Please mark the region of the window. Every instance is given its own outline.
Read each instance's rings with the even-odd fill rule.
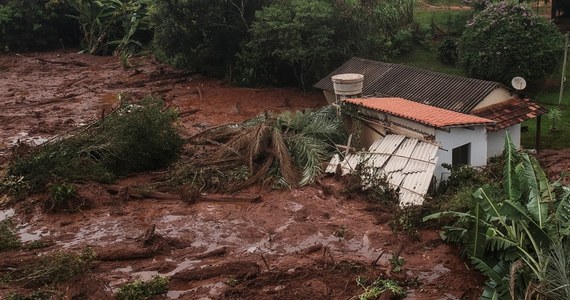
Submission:
[[[454,167],[458,167],[462,165],[469,165],[470,163],[470,148],[471,144],[469,143],[453,149],[452,152],[452,166]]]

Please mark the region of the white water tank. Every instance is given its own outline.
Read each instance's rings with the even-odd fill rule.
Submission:
[[[349,73],[344,74],[340,74],[332,76],[333,87],[336,95],[345,96],[354,96],[362,94],[364,76],[361,74]]]

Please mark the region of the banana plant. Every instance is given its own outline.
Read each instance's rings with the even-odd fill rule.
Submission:
[[[570,232],[570,189],[564,188],[565,193],[558,200],[554,191],[554,185],[550,183],[544,172],[535,158],[516,150],[508,133],[505,137],[505,159],[503,185],[504,199],[492,199],[489,195],[487,186],[481,187],[473,194],[471,211],[467,213],[453,212],[440,212],[425,217],[424,221],[445,216],[454,216],[459,219],[454,226],[445,227],[441,237],[448,241],[464,243],[465,252],[476,268],[489,277],[481,299],[511,299],[520,298],[528,291],[526,287],[537,285],[544,280],[549,264],[548,253],[553,243],[566,238]],[[528,276],[519,276],[520,272],[511,269],[523,269]]]
[[[90,54],[96,54],[105,52],[107,46],[112,45],[116,45],[122,50],[129,44],[140,44],[131,38],[137,30],[143,17],[138,14],[148,5],[147,1],[139,0],[99,0],[95,1],[85,0],[73,0],[69,2],[77,14],[68,16],[77,20],[80,26],[83,37],[83,43],[86,51]],[[118,36],[123,38],[116,39]]]

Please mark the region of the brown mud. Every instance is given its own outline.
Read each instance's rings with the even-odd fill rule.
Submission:
[[[147,280],[157,275],[170,277],[168,294],[162,299],[356,299],[364,290],[355,280],[360,276],[372,280],[380,277],[397,279],[409,291],[405,299],[479,299],[483,278],[460,257],[458,249],[441,241],[436,230],[421,230],[419,242],[393,232],[386,220],[390,219],[390,211],[371,212],[368,203],[358,197],[349,199],[341,194],[342,184],[329,177],[316,185],[295,189],[274,191],[252,187],[240,195],[259,195],[255,200],[216,201],[216,197],[205,197],[192,204],[164,193],[126,197],[116,187],[149,186],[163,176],[163,172],[131,175],[110,186],[88,183],[78,185],[80,197],[90,205],[75,213],[46,213],[39,204],[47,195],[37,195],[16,204],[6,205],[0,198],[0,220],[12,218],[22,241],[49,240],[52,246],[34,250],[14,250],[2,252],[0,268],[8,268],[39,255],[59,250],[79,251],[89,245],[98,254],[93,266],[83,277],[57,286],[66,299],[112,299],[119,286],[136,279]],[[327,104],[321,94],[289,88],[250,89],[233,87],[226,83],[164,66],[150,58],[132,59],[133,68],[123,70],[116,57],[99,57],[62,51],[0,56],[0,161],[5,169],[12,148],[18,141],[37,144],[102,116],[118,104],[117,93],[129,93],[138,97],[153,93],[164,98],[167,105],[179,109],[181,116],[180,126],[183,135],[187,137],[209,126],[231,122],[240,122],[266,110],[279,111],[320,107]],[[406,260],[401,272],[393,272],[389,260],[402,246],[401,257]],[[12,292],[31,292],[20,285],[0,284],[0,299]]]

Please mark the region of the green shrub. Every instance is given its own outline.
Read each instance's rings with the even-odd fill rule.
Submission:
[[[125,285],[120,288],[116,295],[116,300],[138,300],[149,299],[153,296],[160,295],[167,293],[168,289],[168,279],[160,276],[154,276],[151,280],[146,282],[138,280],[134,282]]]
[[[458,55],[458,43],[456,39],[449,38],[445,38],[438,48],[438,60],[445,64],[450,65],[454,65],[457,63]]]
[[[540,79],[550,74],[558,64],[563,50],[564,43],[562,34],[558,30],[551,22],[536,14],[524,4],[515,4],[511,2],[503,2],[490,5],[471,20],[463,34],[459,46],[459,61],[469,76],[482,79],[496,81],[506,84],[510,84],[511,79],[516,76],[521,76],[531,81]]]
[[[71,11],[65,1],[49,0],[9,0],[0,2],[0,51],[26,51],[59,48],[66,44],[75,46],[78,43],[79,37],[74,21],[64,16]]]
[[[247,36],[256,11],[267,1],[261,0],[242,1],[243,6],[234,4],[240,1],[210,0],[166,0],[162,1],[155,1],[152,9],[151,18],[154,30],[154,46],[157,57],[161,60],[182,68],[187,68],[208,73],[217,76],[225,75],[233,63],[235,55],[238,51],[243,38]]]
[[[13,225],[11,221],[8,219],[0,222],[0,251],[15,249],[19,248],[22,245],[19,238],[14,231]]]
[[[29,154],[16,157],[10,165],[8,172],[9,176],[23,177],[24,181],[28,183],[31,191],[43,191],[49,183],[58,182],[72,182],[80,180],[92,180],[100,182],[109,182],[118,176],[122,176],[131,173],[158,169],[164,167],[176,159],[183,142],[173,124],[177,117],[176,111],[169,109],[163,109],[162,101],[152,98],[145,98],[138,104],[130,104],[123,102],[120,108],[102,120],[78,129],[67,136],[57,140],[49,142],[34,149]]]

